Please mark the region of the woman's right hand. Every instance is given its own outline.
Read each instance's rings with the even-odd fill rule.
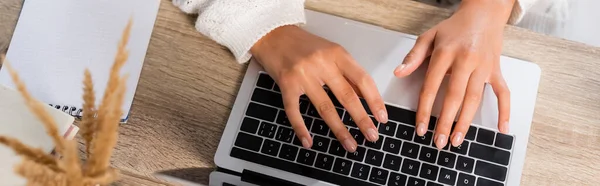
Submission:
[[[252,54],[279,86],[282,93],[285,110],[287,116],[297,136],[305,148],[310,148],[312,144],[312,138],[304,123],[299,106],[300,96],[306,94],[318,112],[345,149],[350,152],[354,152],[357,147],[357,143],[342,122],[331,100],[323,88],[326,84],[341,104],[344,106],[367,140],[374,142],[378,140],[379,136],[377,129],[362,105],[356,91],[358,91],[366,101],[375,118],[382,123],[387,123],[387,112],[383,101],[373,80],[355,60],[339,45],[307,32],[296,26],[283,26],[275,29],[255,43],[251,50]]]

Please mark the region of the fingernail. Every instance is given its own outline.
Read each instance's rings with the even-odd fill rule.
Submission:
[[[308,139],[307,140],[304,136],[301,140],[301,142],[303,146],[304,147],[308,149],[309,147],[310,149],[310,145]]]
[[[396,73],[401,72],[405,67],[406,69],[406,64],[402,64],[396,68],[395,71]]]
[[[353,138],[349,138],[343,141],[343,147],[347,150],[345,151],[351,152],[355,152],[356,148],[356,145],[354,143]]]
[[[439,149],[440,147],[440,149],[445,147],[447,142],[446,138],[447,140],[447,137],[443,134],[439,134],[436,139],[436,144]]]
[[[508,133],[509,129],[509,125],[508,121],[505,121],[502,125],[500,130],[502,130],[499,132],[504,133],[506,133],[504,134]]]
[[[369,141],[373,141],[371,142],[377,141],[379,137],[378,133],[375,129],[371,128],[367,129],[367,135],[369,139]]]
[[[463,135],[461,132],[456,132],[458,133],[455,133],[453,138],[452,141],[452,145],[456,147],[460,145],[462,143]]]
[[[388,121],[388,117],[387,113],[383,110],[380,110],[378,115],[379,115],[380,122],[383,123],[387,123]]]
[[[422,123],[418,123],[417,126],[417,135],[421,136],[425,135],[427,128],[426,130],[425,124],[421,122]]]

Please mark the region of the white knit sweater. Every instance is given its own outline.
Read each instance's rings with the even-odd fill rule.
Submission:
[[[198,31],[222,45],[226,46],[233,54],[239,63],[243,63],[247,61],[252,57],[249,51],[255,42],[275,28],[286,25],[299,25],[305,23],[304,6],[304,0],[173,0],[173,4],[188,14],[199,14],[195,25]],[[537,0],[518,0],[513,9],[509,23],[512,24],[518,23],[523,17],[525,11],[529,9]],[[446,2],[457,3],[457,0],[445,0]]]

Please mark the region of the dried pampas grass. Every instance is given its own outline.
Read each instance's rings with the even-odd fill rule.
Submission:
[[[110,72],[108,85],[98,110],[95,104],[96,98],[94,94],[93,83],[89,70],[84,71],[83,90],[83,97],[84,103],[82,120],[80,124],[82,138],[86,147],[87,162],[83,164],[79,158],[76,142],[63,139],[58,133],[57,125],[51,116],[46,112],[44,104],[34,99],[28,92],[24,83],[8,63],[4,64],[11,76],[18,90],[23,97],[28,107],[43,124],[56,147],[56,152],[64,157],[60,160],[38,149],[29,147],[16,139],[0,135],[0,143],[9,147],[24,159],[15,169],[16,173],[27,179],[27,185],[60,186],[86,186],[107,185],[117,180],[119,176],[119,171],[110,167],[110,158],[117,141],[120,116],[124,113],[121,109],[126,89],[127,76],[120,76],[120,70],[127,60],[130,52],[126,49],[132,24],[131,18],[123,32],[122,37],[119,43],[116,57]]]

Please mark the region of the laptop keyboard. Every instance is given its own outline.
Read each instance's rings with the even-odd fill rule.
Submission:
[[[432,117],[426,135],[420,138],[415,132],[415,112],[392,106],[386,105],[390,121],[385,125],[374,120],[379,130],[380,136],[378,141],[374,143],[366,140],[348,114],[330,92],[328,92],[334,103],[343,122],[359,145],[355,153],[348,153],[337,140],[306,97],[301,97],[300,106],[305,124],[313,137],[313,145],[311,149],[304,149],[296,136],[285,114],[279,88],[267,74],[261,73],[258,79],[231,151],[230,156],[236,158],[338,185],[436,186],[441,185],[474,186],[488,186],[505,185],[513,143],[513,136],[506,135],[476,126],[470,126],[463,143],[458,147],[447,146],[439,151],[431,141],[437,118]],[[365,101],[361,99],[366,110],[371,115]]]

